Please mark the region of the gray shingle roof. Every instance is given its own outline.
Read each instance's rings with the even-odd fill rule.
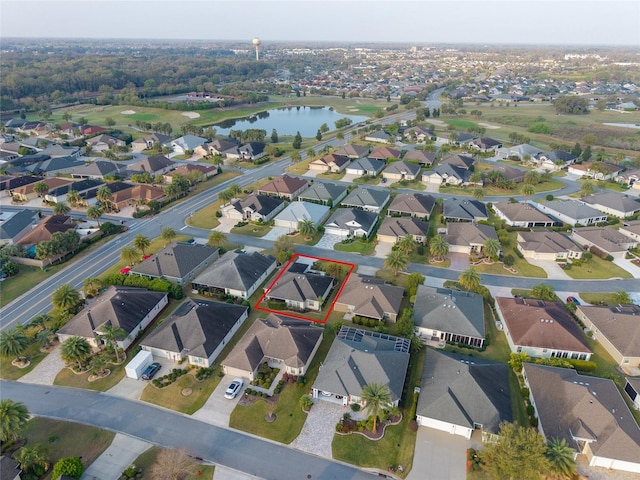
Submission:
[[[429,226],[428,222],[423,221],[415,217],[385,217],[377,232],[378,235],[393,236],[397,238],[400,238],[408,234],[416,236],[427,236]]]
[[[460,168],[464,169],[468,169],[475,162],[475,158],[469,156],[456,154],[449,154],[444,156],[439,160],[438,165],[451,165]]]
[[[401,306],[404,290],[400,287],[389,285],[378,279],[366,276],[353,274],[349,278],[343,289],[336,303],[352,306],[355,314],[366,316],[372,318],[383,319],[385,313],[390,314],[398,314]]]
[[[456,222],[447,224],[447,240],[450,245],[464,246],[477,245],[482,245],[489,239],[498,240],[497,234],[494,227],[490,225],[479,224],[475,223],[459,223]]]
[[[634,305],[624,305],[613,307],[586,306],[580,305],[577,312],[578,317],[583,319],[582,315],[586,316],[598,329],[598,335],[603,335],[623,356],[634,357],[640,357],[640,306]]]
[[[538,210],[530,204],[517,202],[513,203],[509,202],[499,202],[493,204],[495,210],[499,210],[509,221],[514,222],[528,221],[529,222],[545,222],[556,221]]]
[[[481,201],[463,198],[459,199],[455,198],[446,198],[443,203],[443,214],[445,218],[450,218],[471,221],[489,218],[486,207]]]
[[[580,198],[581,201],[587,204],[592,205],[596,208],[600,206],[623,212],[627,215],[631,215],[640,210],[640,204],[637,200],[618,193],[610,192],[599,192],[592,195]]]
[[[247,313],[249,307],[218,302],[192,299],[185,300],[174,313],[146,338],[142,341],[141,345],[179,353],[185,351],[190,355],[202,358],[208,358],[216,349],[241,317]]]
[[[351,163],[347,168],[349,170],[361,170],[369,172],[373,171],[377,173],[381,172],[385,165],[383,161],[367,158],[361,158]]]
[[[350,144],[344,146],[337,149],[333,153],[337,155],[343,155],[347,156],[351,158],[359,158],[364,156],[369,153],[369,147],[365,146]]]
[[[371,189],[360,187],[351,192],[342,200],[341,204],[347,206],[360,207],[369,206],[382,207],[389,199],[389,192],[384,190]]]
[[[346,190],[344,186],[335,184],[320,182],[316,182],[310,186],[310,187],[300,194],[298,198],[299,200],[322,201],[326,202],[326,201],[330,200],[335,203],[336,200],[341,197]]]
[[[0,222],[0,239],[5,240],[9,240],[11,239],[24,230],[30,225],[35,223],[38,218],[37,212],[30,210],[23,210],[14,214],[7,220]]]
[[[248,291],[265,272],[276,263],[275,258],[269,255],[263,255],[257,252],[250,253],[240,253],[235,251],[231,251],[226,253],[216,262],[201,273],[193,280],[192,284],[205,285],[220,288],[227,288],[240,291]]]
[[[484,313],[482,296],[470,292],[454,291],[450,289],[429,287],[419,284],[414,304],[414,322],[417,326],[456,334],[481,338],[485,337]]]
[[[529,232],[518,232],[518,243],[523,250],[530,251],[534,251],[540,253],[561,253],[569,251],[581,251],[582,249],[566,236],[558,232],[548,231],[533,231]]]
[[[263,195],[253,193],[244,199],[238,199],[230,204],[239,212],[243,213],[246,208],[263,216],[267,216],[284,203],[284,200],[278,197]]]
[[[554,201],[545,202],[544,206],[549,210],[565,215],[570,218],[576,220],[595,217],[602,217],[603,213],[596,209],[576,200],[552,200]]]
[[[291,203],[281,212],[277,215],[276,219],[281,221],[294,222],[299,223],[306,220],[311,220],[314,224],[319,225],[326,217],[330,209],[328,206],[309,202],[297,201]]]
[[[411,175],[416,176],[420,171],[420,166],[416,164],[408,162],[402,161],[397,161],[392,163],[382,172],[389,174],[407,175]]]
[[[267,294],[267,298],[271,298],[303,302],[308,300],[317,301],[319,297],[323,296],[334,280],[331,276],[307,273],[284,272],[271,287]]]
[[[480,423],[484,432],[498,433],[500,422],[512,422],[512,416],[507,364],[490,362],[473,357],[461,356],[429,349],[426,356],[422,378],[422,386],[416,411],[417,415],[471,428]]]
[[[378,218],[378,215],[372,212],[367,211],[354,208],[337,208],[335,211],[327,221],[325,225],[335,224],[338,228],[345,229],[351,229],[347,223],[354,222],[361,226],[364,231],[369,231],[376,222]]]
[[[388,209],[390,214],[392,213],[398,213],[422,216],[430,216],[434,207],[436,199],[432,196],[428,194],[412,193],[407,194],[398,194],[391,203]]]
[[[134,267],[131,272],[137,274],[155,277],[168,277],[181,279],[191,272],[206,261],[213,261],[217,256],[218,249],[204,245],[181,243],[174,242]]]

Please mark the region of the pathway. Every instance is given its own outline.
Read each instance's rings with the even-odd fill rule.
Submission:
[[[117,432],[111,444],[85,471],[79,480],[118,480],[124,470],[134,463],[138,456],[148,450],[152,445],[146,442]]]
[[[557,262],[553,261],[536,260],[529,258],[525,259],[532,265],[537,266],[544,269],[547,274],[549,279],[572,280],[572,279],[560,266]]]
[[[31,383],[43,385],[53,385],[55,379],[59,372],[66,366],[65,362],[61,359],[60,352],[60,346],[58,345],[30,372],[21,377],[18,382]]]
[[[625,259],[614,259],[613,263],[628,272],[632,274],[634,278],[640,278],[640,268],[631,262],[631,260]]]
[[[204,422],[222,427],[228,427],[231,413],[236,406],[243,394],[244,390],[247,385],[246,380],[244,385],[236,398],[232,400],[224,398],[224,394],[229,385],[233,380],[233,376],[225,375],[209,397],[203,406],[191,416]]]

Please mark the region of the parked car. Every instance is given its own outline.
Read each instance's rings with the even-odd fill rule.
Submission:
[[[240,392],[242,388],[243,384],[243,380],[240,378],[235,378],[229,386],[225,392],[224,397],[227,399],[234,399]]]
[[[141,377],[144,380],[151,380],[155,375],[161,368],[160,364],[156,362],[154,362],[147,367],[143,373]]]
[[[575,297],[571,296],[570,296],[566,298],[567,303],[574,303],[576,305],[580,305],[580,303]]]

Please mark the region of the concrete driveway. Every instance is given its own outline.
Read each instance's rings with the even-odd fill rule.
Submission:
[[[231,230],[238,221],[233,219],[227,218],[220,218],[218,219],[220,223],[216,228],[213,229],[213,230],[225,233],[230,233]]]
[[[554,279],[571,280],[572,278],[566,274],[566,273],[560,266],[557,262],[553,261],[534,260],[529,258],[525,259],[531,264],[539,267],[544,269],[547,274],[549,279]]]
[[[143,390],[148,386],[150,382],[145,380],[130,378],[125,376],[122,380],[108,390],[107,393],[117,396],[134,400],[140,400]],[[156,374],[154,378],[157,378],[170,373],[173,368],[182,368],[170,359],[153,357],[153,362],[160,363],[161,369]]]
[[[248,383],[247,379],[244,379],[244,384],[242,389],[236,398],[232,400],[224,398],[224,394],[229,385],[235,377],[226,375],[221,380],[219,384],[202,407],[191,416],[195,418],[210,424],[222,427],[228,427],[231,413],[236,406]]]
[[[260,237],[264,240],[268,240],[273,241],[277,240],[280,236],[290,233],[290,229],[287,227],[282,227],[274,226],[268,233],[262,237]]]
[[[426,478],[441,479],[462,480],[466,479],[466,449],[470,447],[471,443],[462,437],[426,427],[419,427],[417,434],[412,470],[407,477],[408,480],[422,480]]]
[[[469,261],[469,255],[462,253],[450,253],[446,256],[450,259],[450,269],[455,270],[463,271],[468,269],[470,264]]]
[[[375,256],[379,258],[386,258],[388,254],[392,251],[392,248],[394,244],[387,242],[381,242],[379,241],[376,245],[374,253],[374,257]]]
[[[342,236],[326,233],[325,233],[315,246],[319,248],[333,250],[334,245],[341,241],[346,237],[340,237]]]
[[[92,480],[96,479],[105,480],[116,480],[120,478],[123,471],[131,465],[139,455],[149,449],[152,445],[148,442],[142,441],[127,435],[116,433],[111,445],[87,468],[81,477],[81,480]]]

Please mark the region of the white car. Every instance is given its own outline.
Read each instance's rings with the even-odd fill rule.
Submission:
[[[225,392],[224,397],[227,399],[233,399],[238,395],[242,388],[243,384],[243,380],[240,378],[235,378],[229,386]]]

